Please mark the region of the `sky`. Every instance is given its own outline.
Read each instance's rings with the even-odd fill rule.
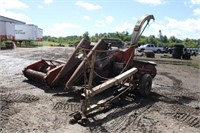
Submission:
[[[155,18],[155,22],[152,21],[143,34],[144,36],[155,35],[157,38],[159,35],[159,30],[161,30],[162,34],[168,37],[173,36],[180,39],[184,39],[188,38],[193,39],[200,39],[200,0],[0,0],[0,15],[22,21],[28,24],[34,24],[43,29],[43,35],[48,35],[58,37],[64,37],[72,35],[83,35],[86,31],[89,32],[89,35],[93,35],[96,33],[100,33],[121,32],[126,31],[131,33],[136,23],[142,16],[152,14]]]

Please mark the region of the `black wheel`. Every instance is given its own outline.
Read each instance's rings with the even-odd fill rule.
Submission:
[[[141,49],[140,52],[144,52],[144,49]]]
[[[147,58],[155,58],[155,53],[152,51],[148,51],[146,52],[145,50],[145,54]]]
[[[161,50],[159,49],[158,48],[157,53],[161,53]]]
[[[147,74],[144,74],[141,78],[139,82],[139,86],[138,91],[142,96],[148,96],[150,93],[152,86],[152,79],[151,75]]]

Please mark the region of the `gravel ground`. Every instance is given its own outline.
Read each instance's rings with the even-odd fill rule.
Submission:
[[[17,132],[59,132],[74,133],[103,132],[118,133],[125,132],[144,133],[148,132],[157,133],[167,133],[171,132],[176,133],[200,133],[200,69],[189,66],[183,63],[182,65],[174,65],[169,63],[165,63],[164,59],[157,64],[158,73],[153,82],[153,89],[151,95],[145,98],[132,94],[128,95],[126,99],[119,102],[114,106],[108,110],[102,110],[98,112],[89,119],[91,123],[84,126],[77,124],[73,125],[69,124],[69,114],[71,113],[80,107],[78,100],[74,99],[74,94],[71,94],[58,89],[51,90],[43,85],[31,83],[23,76],[22,71],[24,67],[42,58],[61,60],[66,61],[69,55],[73,52],[73,48],[49,47],[36,47],[34,48],[17,48],[13,50],[1,50],[0,53],[0,132],[4,133]],[[195,57],[195,60],[199,62],[199,57]]]

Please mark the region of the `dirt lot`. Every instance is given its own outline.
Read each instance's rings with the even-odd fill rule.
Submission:
[[[42,58],[57,59],[66,61],[67,57],[72,53],[73,49],[49,47],[39,47],[37,48],[17,48],[13,50],[1,50],[0,53],[0,132],[4,133],[17,132],[63,132],[70,133],[105,132],[118,133],[125,132],[144,133],[148,132],[157,133],[177,133],[181,132],[188,133],[200,133],[200,69],[188,65],[188,63],[184,63],[177,65],[173,65],[165,61],[160,61],[157,65],[158,73],[153,82],[153,89],[151,95],[146,99],[134,94],[127,96],[126,100],[121,101],[108,110],[101,111],[89,119],[92,122],[85,126],[77,124],[73,125],[69,124],[69,114],[74,111],[80,106],[74,95],[60,90],[50,89],[42,85],[35,84],[29,81],[23,76],[22,71],[24,67]],[[193,61],[200,62],[200,57],[193,57]]]

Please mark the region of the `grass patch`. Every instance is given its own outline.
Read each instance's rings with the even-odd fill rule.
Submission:
[[[195,68],[200,69],[200,63],[195,61],[191,61],[191,63],[189,63],[189,66],[191,66]]]
[[[6,47],[6,42],[13,42],[11,41],[2,41],[4,42],[0,42],[0,47]]]
[[[59,43],[55,42],[43,41],[41,42],[34,42],[36,45],[41,46],[57,46],[68,47],[68,44]]]
[[[65,43],[61,43],[46,41],[39,42],[35,41],[22,41],[20,45],[19,41],[16,45],[19,47],[30,47],[45,46],[49,46],[64,47],[70,47],[70,45]],[[7,41],[2,41],[4,42],[0,42],[0,47],[5,47],[5,42]]]

